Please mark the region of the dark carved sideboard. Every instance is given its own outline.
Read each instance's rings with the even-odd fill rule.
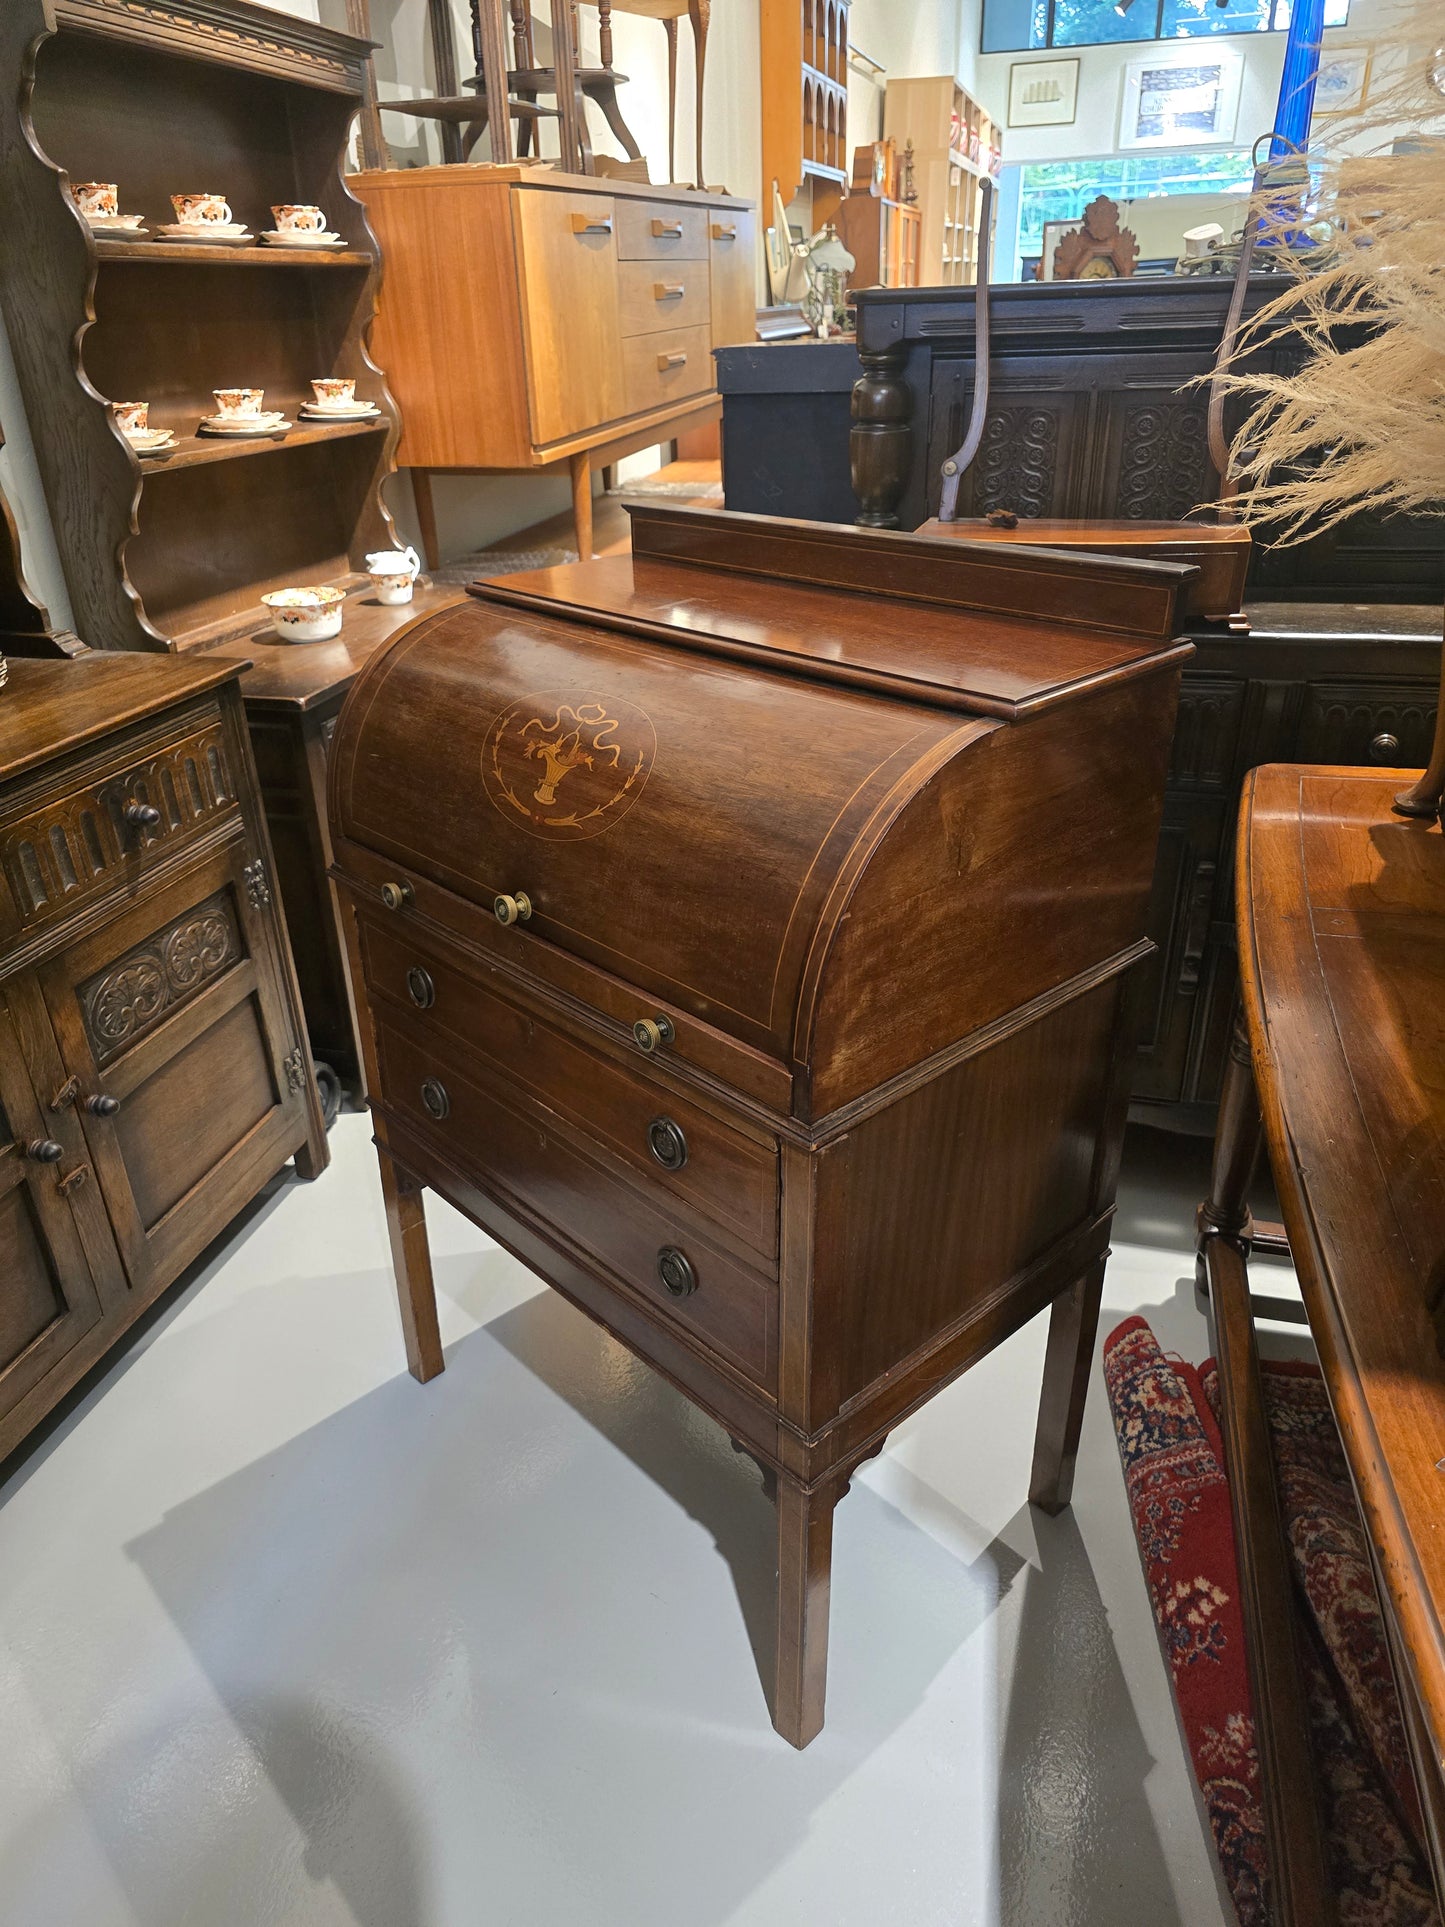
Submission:
[[[1206,435],[1208,388],[1186,386],[1213,368],[1233,286],[1225,277],[1139,277],[1126,281],[1006,285],[991,287],[990,400],[981,452],[962,481],[958,514],[967,517],[1009,508],[1021,516],[1150,520],[1177,518],[1214,499],[1218,485]],[[858,296],[858,347],[865,374],[855,394],[854,481],[864,525],[912,529],[938,512],[943,462],[963,443],[971,407],[975,349],[976,289],[868,290]],[[1438,520],[1395,516],[1355,518],[1327,537],[1288,549],[1260,548],[1249,581],[1254,597],[1438,602],[1445,593],[1445,549]],[[1278,275],[1259,274],[1249,282],[1244,313],[1253,314],[1282,285]],[[1292,351],[1282,345],[1260,359],[1260,367],[1284,366]]]

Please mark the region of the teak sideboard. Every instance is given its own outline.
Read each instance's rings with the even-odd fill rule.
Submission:
[[[238,664],[90,653],[72,662],[13,661],[0,696],[0,1459],[11,1450],[293,1155],[306,1177],[324,1168],[328,1153],[237,685]]]
[[[633,554],[480,584],[469,602],[424,619],[371,659],[343,709],[332,757],[332,818],[409,1361],[421,1380],[443,1369],[420,1189],[434,1188],[682,1389],[761,1463],[777,1502],[778,1641],[771,1701],[779,1732],[804,1746],[822,1726],[833,1508],[897,1422],[1044,1307],[1053,1306],[1031,1498],[1056,1512],[1069,1498],[1115,1196],[1150,885],[1180,670],[1190,650],[1172,641],[1178,566],[946,544],[702,512],[633,510]]]
[[[712,350],[755,335],[757,265],[753,205],[724,195],[565,175],[542,167],[443,167],[366,172],[351,179],[386,256],[374,346],[400,404],[404,426],[397,459],[411,470],[428,563],[439,561],[430,473],[570,468],[578,552],[591,557],[593,466],[665,441],[719,413]]]

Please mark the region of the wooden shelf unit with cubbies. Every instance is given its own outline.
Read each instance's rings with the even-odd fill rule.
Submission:
[[[847,121],[849,0],[771,0],[761,11],[761,59],[763,190],[768,198],[775,180],[786,204],[805,187],[812,187],[814,220],[818,222],[831,218],[847,189],[850,159]]]
[[[976,280],[984,180],[998,175],[1002,156],[1002,128],[949,76],[889,80],[885,100],[885,132],[902,155],[912,143],[915,187],[921,219],[919,274],[922,286],[971,286]]]
[[[261,595],[279,586],[325,584],[346,589],[343,643],[289,645],[288,716],[243,686],[315,1054],[350,1074],[357,1063],[350,1003],[325,873],[324,743],[359,661],[439,593],[423,586],[414,605],[386,609],[372,595],[365,557],[400,543],[382,494],[400,432],[394,402],[367,349],[379,279],[378,246],[342,173],[350,130],[362,100],[370,42],[245,0],[5,0],[0,9],[0,70],[9,78],[0,109],[0,295],[79,635],[93,649],[190,653],[220,645],[258,659],[276,644]],[[166,242],[155,230],[174,219],[171,194],[218,192],[258,239],[251,247]],[[218,387],[256,386],[295,426],[281,438],[212,439],[197,432]],[[121,212],[140,215],[151,233],[135,241],[92,233],[68,194],[69,181],[116,182]],[[345,244],[330,250],[260,244],[274,204],[315,203]],[[315,377],[348,376],[379,412],[369,420],[327,423],[300,416]],[[148,401],[151,424],[178,437],[167,458],[140,458],[114,424],[112,402]]]

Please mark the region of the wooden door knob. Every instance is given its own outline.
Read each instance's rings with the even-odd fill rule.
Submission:
[[[122,814],[126,823],[131,827],[141,829],[151,829],[159,826],[161,819],[160,811],[153,806],[133,798],[125,804]]]
[[[29,1160],[44,1164],[53,1164],[59,1162],[64,1154],[63,1146],[53,1140],[35,1139],[28,1142],[25,1147],[25,1155]]]
[[[1379,764],[1385,765],[1392,764],[1400,748],[1399,739],[1392,732],[1384,731],[1374,737],[1369,746],[1369,753],[1372,760]]]
[[[505,926],[530,920],[533,913],[532,903],[528,895],[519,891],[515,895],[499,894],[494,900],[494,913],[498,922]]]
[[[659,1250],[657,1258],[657,1270],[659,1279],[670,1296],[681,1299],[692,1295],[698,1288],[698,1281],[694,1268],[684,1253],[675,1247],[665,1246]]]
[[[665,1016],[660,1015],[654,1018],[638,1020],[633,1027],[634,1038],[640,1048],[650,1054],[673,1042],[675,1031],[672,1022]]]
[[[121,1107],[120,1101],[112,1095],[103,1093],[95,1093],[82,1099],[83,1108],[91,1115],[103,1118],[110,1118],[118,1114]]]

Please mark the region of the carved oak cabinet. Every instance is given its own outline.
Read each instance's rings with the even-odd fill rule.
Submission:
[[[308,1177],[326,1164],[325,1139],[237,689],[238,665],[95,654],[67,663],[15,660],[0,696],[0,1458],[11,1449],[292,1156]]]
[[[776,1495],[779,1616],[772,1717],[796,1746],[822,1726],[832,1513],[852,1474],[901,1418],[1046,1305],[1054,1306],[1031,1497],[1053,1510],[1068,1502],[1114,1201],[1138,975],[1184,645],[1171,642],[1181,568],[661,508],[633,511],[633,554],[479,585],[467,602],[419,621],[371,659],[342,709],[330,772],[333,825],[410,1364],[422,1380],[443,1368],[419,1190],[435,1188],[694,1399],[761,1463]]]

